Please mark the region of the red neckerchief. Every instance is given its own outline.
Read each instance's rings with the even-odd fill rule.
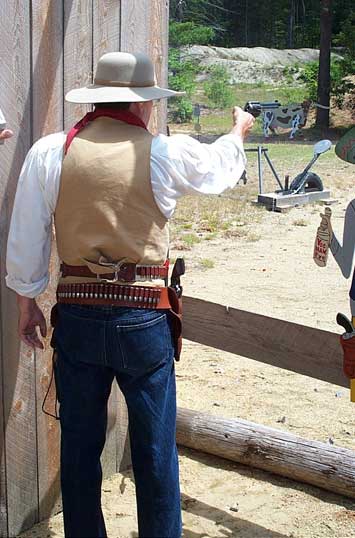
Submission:
[[[68,133],[66,138],[65,149],[65,155],[68,150],[70,145],[74,138],[88,123],[99,117],[103,116],[108,117],[133,125],[143,128],[147,130],[147,128],[143,121],[136,116],[132,113],[128,111],[118,111],[108,108],[100,108],[86,114]]]

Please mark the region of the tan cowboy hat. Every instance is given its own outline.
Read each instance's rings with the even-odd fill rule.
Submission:
[[[175,96],[183,95],[184,93],[162,88],[157,85],[152,61],[146,54],[140,53],[112,52],[105,54],[99,59],[93,84],[80,88],[71,90],[66,94],[65,99],[70,102],[91,104],[95,103],[116,102],[139,102],[155,100]]]

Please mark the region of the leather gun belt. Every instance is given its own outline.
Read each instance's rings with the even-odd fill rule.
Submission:
[[[134,286],[105,283],[90,284],[86,283],[72,284],[59,284],[57,290],[57,302],[61,303],[87,305],[106,305],[127,307],[155,309],[170,309],[171,307],[168,295],[168,288],[162,287]]]
[[[120,263],[117,269],[114,273],[109,273],[97,274],[91,271],[88,266],[73,266],[62,263],[60,267],[62,277],[64,278],[69,276],[73,277],[94,278],[111,281],[123,281],[125,282],[144,281],[167,278],[169,269],[168,264],[162,266],[140,265],[126,262],[128,263]]]

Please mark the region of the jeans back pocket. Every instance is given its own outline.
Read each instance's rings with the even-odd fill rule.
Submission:
[[[129,320],[123,320],[115,325],[115,330],[118,344],[122,357],[123,368],[128,373],[136,374],[148,372],[156,368],[170,359],[172,355],[171,337],[166,314],[157,312],[155,316],[143,321],[141,317],[139,322],[133,318]]]

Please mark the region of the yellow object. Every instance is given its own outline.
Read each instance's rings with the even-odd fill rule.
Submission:
[[[355,379],[350,379],[350,401],[354,403],[355,403]],[[352,316],[351,320],[352,322],[353,327],[355,327],[355,316]]]
[[[355,379],[350,379],[350,401],[354,403],[355,403]]]

